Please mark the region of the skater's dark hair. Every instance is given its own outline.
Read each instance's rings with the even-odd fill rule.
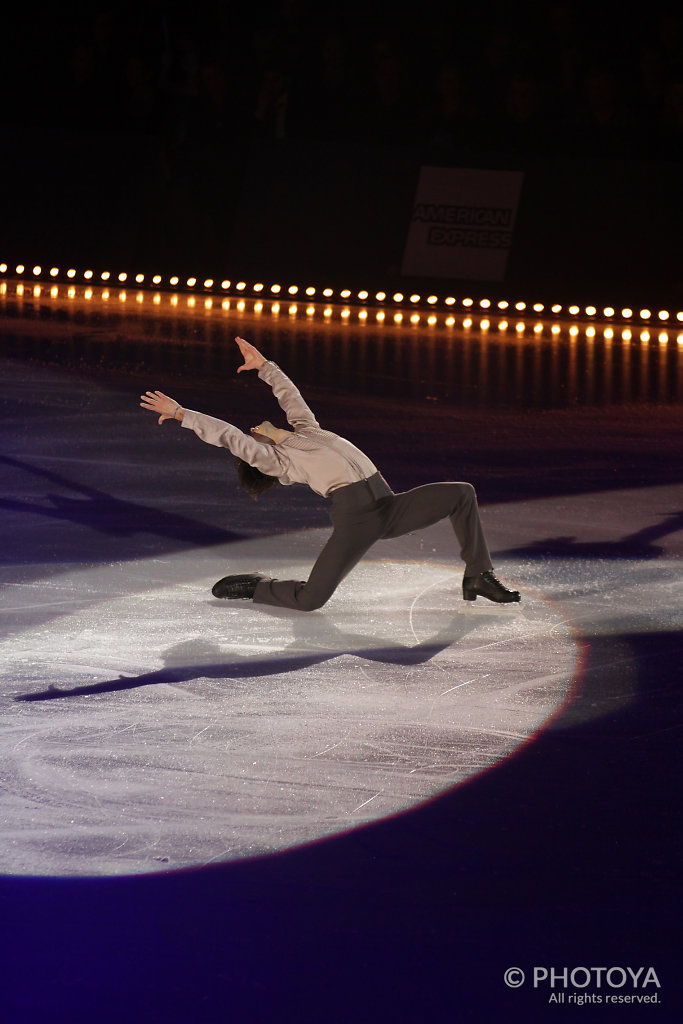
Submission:
[[[235,457],[235,461],[238,479],[240,485],[245,492],[251,497],[256,500],[278,482],[278,478],[264,474],[259,470],[238,457]]]

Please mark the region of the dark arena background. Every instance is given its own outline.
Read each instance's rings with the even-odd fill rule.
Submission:
[[[597,1020],[681,1024],[680,825],[683,310],[683,16],[678,4],[450,4],[391,10],[385,4],[280,1],[266,4],[67,4],[22,9],[3,30],[3,210],[0,225],[1,560],[0,1020],[5,1024],[319,1024],[429,1024]],[[149,388],[245,429],[280,414],[267,386],[239,367],[235,335],[246,337],[296,381],[322,425],[362,447],[397,492],[440,479],[473,482],[498,575],[523,594],[520,605],[461,600],[461,564],[447,524],[376,545],[321,610],[305,614],[212,598],[212,583],[230,571],[305,577],[330,531],[327,503],[305,487],[277,487],[254,504],[237,486],[231,456],[139,408]]]

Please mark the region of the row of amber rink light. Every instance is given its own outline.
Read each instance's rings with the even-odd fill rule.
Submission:
[[[493,326],[502,333],[513,327],[519,333],[525,333],[528,325],[523,320],[512,324],[506,317],[533,314],[556,319],[584,321],[584,332],[589,338],[596,335],[595,322],[604,324],[603,336],[609,340],[618,334],[626,341],[636,336],[645,343],[653,338],[649,327],[659,326],[658,340],[665,344],[672,336],[666,328],[675,320],[683,324],[683,311],[639,309],[588,306],[516,302],[480,298],[428,295],[359,291],[308,286],[254,283],[250,285],[243,281],[203,279],[121,272],[50,268],[18,264],[12,268],[6,263],[0,263],[0,276],[16,277],[16,295],[23,296],[28,282],[29,293],[38,299],[44,291],[40,281],[52,281],[48,294],[53,298],[59,297],[59,282],[68,282],[67,297],[77,298],[76,284],[84,284],[83,298],[90,301],[96,296],[91,287],[97,287],[99,299],[106,301],[112,298],[110,286],[119,287],[115,298],[124,303],[130,296],[126,288],[137,286],[135,301],[143,304],[150,290],[159,289],[151,297],[155,305],[162,305],[162,290],[170,307],[179,307],[182,297],[187,308],[196,308],[199,301],[208,311],[214,307],[217,296],[219,308],[231,309],[230,296],[237,299],[235,310],[247,312],[246,296],[253,300],[250,310],[259,315],[265,309],[276,316],[285,310],[291,317],[300,314],[299,299],[307,302],[303,309],[308,317],[318,312],[314,301],[324,300],[323,317],[332,319],[337,305],[341,320],[350,320],[353,311],[360,322],[368,321],[371,313],[377,323],[439,325],[440,319],[435,311],[448,314],[440,321],[448,328],[458,324],[453,311],[464,313],[461,326],[487,332]],[[541,334],[546,326],[538,321],[533,327],[534,333]],[[552,323],[551,334],[559,334],[562,329],[559,323]],[[0,294],[8,294],[5,281],[0,283]],[[581,332],[574,324],[568,330],[573,336]],[[683,346],[683,332],[672,335]],[[616,333],[611,324],[624,325]],[[472,315],[476,312],[482,318],[475,322]],[[369,311],[367,303],[380,305]],[[494,326],[491,322],[490,315],[497,318]]]

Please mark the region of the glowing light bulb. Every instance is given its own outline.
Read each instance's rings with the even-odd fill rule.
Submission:
[[[228,290],[230,287],[231,283],[229,280],[225,279],[222,282],[220,287],[224,290]]]
[[[428,304],[433,305],[438,301],[438,299],[436,295],[429,295],[426,300]]]
[[[541,303],[535,303],[533,307],[533,311],[538,313],[543,312],[545,306]]]
[[[100,276],[102,281],[108,281],[111,275],[109,271],[103,271]]]
[[[89,269],[84,272],[84,275],[83,275],[86,280],[88,280],[92,279],[93,275],[93,271]]]
[[[497,303],[497,307],[501,310],[505,310],[509,308],[509,302],[505,300],[501,300]]]
[[[333,289],[329,288],[325,288],[322,293],[324,297],[329,298],[333,297]]]
[[[670,315],[668,311],[662,310],[661,309],[658,313],[658,317],[660,321],[664,321],[668,320]]]
[[[176,287],[179,283],[179,278],[176,276],[174,276],[170,278],[169,282],[171,286]]]
[[[615,311],[613,307],[605,307],[603,311],[603,315],[607,317],[611,317],[614,316]]]
[[[340,296],[344,299],[348,299],[351,295],[351,291],[348,289],[344,289],[340,292]]]
[[[362,301],[363,301],[367,300],[368,296],[368,292],[364,290],[363,290],[358,293],[358,298]]]
[[[398,303],[402,302],[404,297],[402,293],[398,292],[393,295],[393,301],[397,302]]]
[[[42,267],[39,265],[37,265],[33,267],[33,272],[34,276],[40,276],[40,275],[42,271]]]
[[[633,314],[633,313],[632,309],[628,308],[624,308],[621,313],[622,317],[626,318],[630,318]]]
[[[384,301],[386,298],[386,293],[382,291],[380,291],[375,294],[375,299],[380,302]],[[682,319],[683,318],[683,314],[681,314]]]
[[[73,268],[69,268],[67,271],[67,276],[69,279],[73,279],[76,275],[76,270]]]
[[[526,303],[522,302],[517,302],[515,305],[515,309],[518,311],[524,311],[526,308]]]
[[[158,285],[162,282],[160,281],[162,280],[161,275],[154,275],[152,279],[152,283],[156,284],[154,285]]]
[[[22,275],[23,274],[25,270],[25,266],[21,264],[20,264],[16,266],[16,273],[20,275]]]
[[[58,276],[59,272],[59,269],[53,266],[50,270],[50,276],[54,277]]]
[[[467,307],[468,308],[472,306],[473,305],[473,301],[472,299],[468,297],[469,298],[464,298],[462,301],[463,306]]]
[[[580,307],[579,307],[575,305],[571,305],[573,306],[569,306],[568,311],[572,316],[578,315],[580,311]]]
[[[489,299],[485,298],[481,300],[480,301],[480,307],[484,309],[488,309],[491,305],[491,301]]]
[[[140,273],[136,275],[135,279],[136,283],[140,284],[144,282],[144,275]]]
[[[238,281],[235,287],[237,291],[244,291],[246,287],[246,283],[242,281]]]
[[[451,306],[455,305],[456,301],[457,300],[453,297],[450,296],[445,298],[445,305],[450,306]]]
[[[212,288],[214,283],[213,279],[207,278],[204,282],[204,288],[208,289]]]
[[[270,290],[272,294],[279,294],[281,290],[281,285],[276,283],[272,284]]]
[[[189,277],[186,282],[186,286],[191,288],[195,286],[197,282],[196,278],[194,277]]]
[[[295,295],[297,294],[299,289],[297,285],[290,285],[288,289],[288,293],[291,295]]]
[[[558,304],[554,304],[551,308],[551,312],[554,314],[559,314],[562,310],[562,306]]]
[[[593,316],[595,315],[597,311],[595,306],[587,306],[585,310],[586,315]]]
[[[410,302],[415,304],[416,303],[420,302],[420,296],[417,294],[412,294],[410,297]]]
[[[257,294],[262,292],[264,288],[264,287],[263,283],[259,282],[253,285],[253,289]]]
[[[119,282],[124,283],[127,279],[127,275],[124,271],[118,275],[118,278]]]
[[[641,309],[639,314],[641,319],[649,319],[651,316],[651,311],[648,309]]]
[[[306,295],[310,297],[311,297],[315,296],[316,292],[316,291],[315,287],[311,286],[310,286],[306,288]]]

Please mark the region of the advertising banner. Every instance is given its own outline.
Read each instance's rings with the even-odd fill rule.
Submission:
[[[406,276],[420,276],[489,281],[504,281],[524,172],[432,167],[422,167],[404,251],[401,273]]]

